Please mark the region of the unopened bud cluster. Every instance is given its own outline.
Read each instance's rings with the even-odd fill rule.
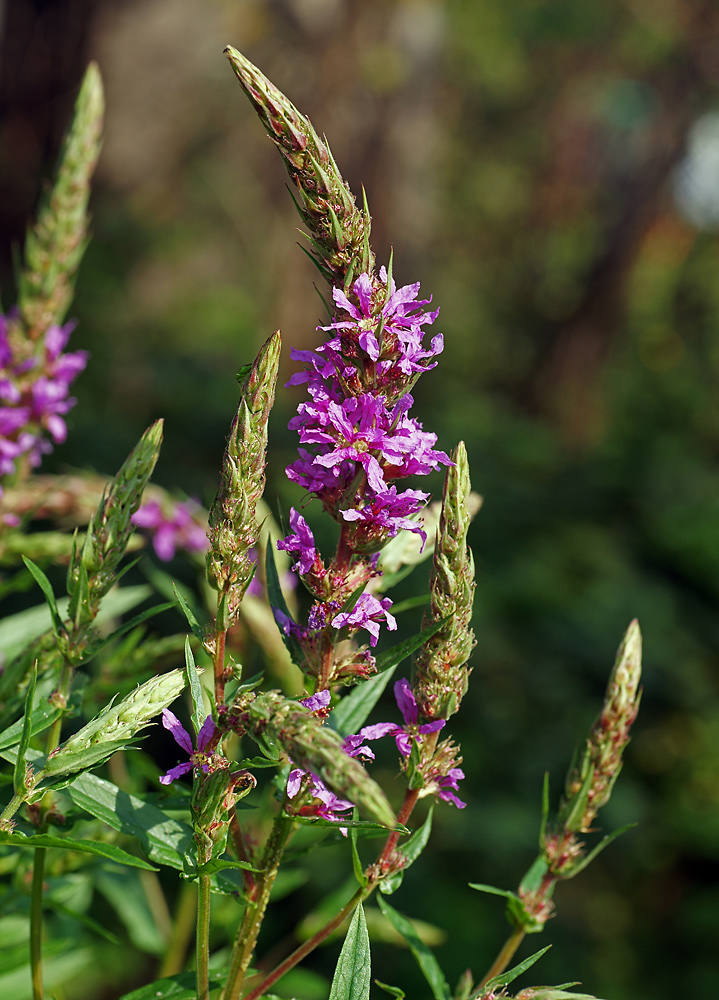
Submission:
[[[357,804],[381,824],[390,827],[395,823],[394,815],[383,791],[370,777],[361,764],[343,750],[343,740],[337,733],[323,725],[314,715],[299,703],[285,698],[277,691],[268,691],[233,708],[232,714],[250,734],[261,739],[268,737],[282,748],[297,767],[317,775],[336,794]]]
[[[331,284],[347,287],[360,272],[371,272],[374,268],[374,256],[369,248],[370,219],[366,204],[362,213],[358,208],[347,183],[343,180],[328,146],[318,135],[307,118],[248,60],[233,47],[228,46],[225,52],[242,87],[259,116],[266,130],[278,147],[290,176],[299,191],[298,211],[311,233],[312,258],[327,281]]]
[[[467,545],[467,535],[470,522],[470,481],[465,443],[460,442],[451,457],[454,464],[446,470],[442,508],[435,549],[431,582],[431,602],[422,627],[444,620],[444,624],[423,646],[414,659],[414,692],[421,713],[428,719],[446,719],[456,712],[467,689],[469,671],[467,664],[474,642],[474,634],[470,626],[475,585],[473,556]]]
[[[251,580],[255,565],[249,552],[257,543],[259,528],[256,518],[256,508],[264,492],[268,418],[273,403],[279,363],[281,340],[280,333],[276,331],[263,345],[249,373],[243,381],[241,401],[232,425],[223,460],[220,486],[210,511],[208,536],[210,544],[207,560],[208,579],[221,594],[227,595],[228,617],[225,628],[235,620],[240,602]]]

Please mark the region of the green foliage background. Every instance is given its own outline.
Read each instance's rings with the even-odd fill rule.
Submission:
[[[719,102],[719,14],[710,0],[586,0],[581,4],[558,0],[276,0],[157,0],[141,4],[98,3],[88,17],[85,58],[98,58],[107,88],[107,133],[93,204],[95,234],[79,276],[73,348],[89,348],[93,359],[78,383],[70,437],[52,458],[52,468],[89,465],[111,473],[152,418],[166,417],[166,436],[156,481],[210,501],[236,394],[235,372],[278,326],[285,336],[284,375],[293,372],[288,347],[310,347],[322,315],[311,266],[295,245],[297,224],[282,167],[221,54],[226,42],[241,48],[324,132],[355,193],[366,187],[379,261],[392,249],[399,282],[419,281],[440,312],[446,353],[416,391],[416,412],[446,450],[465,438],[475,487],[486,499],[470,536],[478,569],[474,674],[454,730],[464,747],[466,811],[437,810],[434,863],[415,865],[392,905],[447,932],[437,954],[452,983],[469,963],[478,975],[504,939],[500,900],[470,892],[468,880],[513,888],[534,856],[543,772],[548,769],[557,794],[574,744],[593,721],[615,650],[630,619],[638,616],[645,638],[645,697],[622,777],[602,818],[603,829],[639,822],[579,878],[557,890],[557,915],[536,945],[555,944],[538,968],[541,981],[582,980],[585,989],[612,1000],[662,1000],[678,994],[710,996],[719,972],[714,941],[719,911],[716,878],[719,855],[719,396],[719,244],[715,230],[692,225],[678,210],[673,187],[692,123]],[[285,425],[300,397],[294,388],[280,393],[272,421],[268,499],[296,502],[282,471],[296,444]],[[419,997],[426,993],[409,956],[378,948],[377,975]],[[327,889],[343,877],[346,856],[316,864]],[[274,929],[287,932],[293,919],[284,905]]]

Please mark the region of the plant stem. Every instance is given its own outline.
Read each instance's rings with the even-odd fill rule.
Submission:
[[[517,927],[508,938],[501,949],[490,968],[479,984],[479,989],[485,986],[487,982],[504,971],[509,964],[525,936],[525,930],[521,927]],[[473,997],[477,996],[479,992],[475,991]]]
[[[43,928],[42,913],[44,871],[47,848],[37,848],[35,852],[31,896],[30,919],[30,954],[33,1000],[44,1000],[44,994],[42,968],[42,932]]]
[[[243,986],[246,973],[250,963],[269,898],[280,864],[283,852],[293,828],[293,821],[282,812],[275,817],[272,829],[265,848],[261,873],[257,876],[254,896],[249,901],[234,944],[230,967],[225,987],[220,1000],[238,1000]]]
[[[215,702],[217,707],[224,705],[225,697],[225,671],[224,667],[226,640],[226,630],[221,628],[216,628],[215,638],[214,672],[215,694]]]
[[[25,800],[23,796],[15,794],[0,816],[0,830],[10,831],[13,825],[10,821]]]
[[[196,968],[197,1000],[209,1000],[209,943],[210,921],[210,875],[199,875],[199,889],[197,903],[196,958]]]

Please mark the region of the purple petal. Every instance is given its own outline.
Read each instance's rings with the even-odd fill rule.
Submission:
[[[212,716],[208,716],[205,720],[197,736],[197,747],[199,751],[204,750],[207,745],[215,735],[216,727]]]
[[[406,679],[402,678],[394,683],[394,692],[397,704],[402,714],[405,724],[414,724],[417,722],[418,712],[415,698],[410,685]]]
[[[182,725],[179,720],[169,709],[165,708],[162,712],[162,724],[173,736],[178,745],[187,752],[191,754],[194,750],[191,738]]]
[[[324,709],[329,706],[331,698],[331,693],[327,688],[299,702],[312,712]]]
[[[192,770],[192,764],[189,762],[185,762],[171,769],[163,776],[159,779],[161,783],[166,785]]]
[[[418,727],[418,733],[423,734],[434,732],[442,729],[446,725],[446,720],[436,720]]]

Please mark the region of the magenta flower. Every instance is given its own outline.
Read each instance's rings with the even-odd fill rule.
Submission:
[[[375,646],[378,640],[380,627],[380,621],[383,617],[390,632],[397,629],[396,619],[388,612],[393,602],[388,598],[378,599],[372,595],[363,593],[351,611],[338,614],[331,620],[331,625],[338,629],[344,626],[354,629],[365,628],[370,634],[370,645]]]
[[[418,726],[418,710],[415,698],[408,681],[404,678],[394,683],[394,691],[396,700],[405,724],[404,728],[397,727],[393,733],[399,751],[405,758],[409,756],[415,739],[419,741],[421,735],[435,732],[443,728],[446,724],[445,720],[437,720]]]
[[[323,715],[327,714],[331,700],[331,694],[330,690],[325,689],[299,702],[311,712]]]
[[[353,809],[355,804],[350,801],[341,799],[335,793],[331,792],[316,774],[295,767],[289,774],[287,784],[287,797],[292,800],[297,796],[304,782],[304,786],[314,799],[312,803],[301,807],[298,815],[314,815],[333,822],[340,822],[348,817],[341,814]],[[341,829],[342,834],[346,835],[346,829]]]
[[[359,757],[374,760],[376,754],[364,743],[395,733],[397,726],[393,723],[379,723],[363,727],[358,734],[348,735],[343,742],[342,748],[350,757]]]
[[[171,769],[159,779],[161,784],[168,784],[183,775],[197,768],[205,773],[209,773],[209,762],[213,752],[206,752],[208,746],[216,735],[216,727],[211,716],[207,717],[200,730],[197,737],[197,750],[193,748],[192,739],[175,715],[168,709],[162,709],[162,725],[171,732],[177,744],[189,754],[189,761],[182,763]]]
[[[285,538],[278,540],[277,545],[278,550],[298,553],[298,560],[292,568],[302,574],[309,573],[315,561],[316,551],[313,534],[306,521],[293,507],[290,512],[290,526],[292,533]]]
[[[447,775],[438,777],[435,782],[438,789],[438,798],[451,803],[460,809],[465,808],[466,803],[459,799],[450,789],[458,790],[458,781],[465,777],[463,770],[458,767],[450,769]]]
[[[151,537],[156,554],[162,561],[170,561],[174,556],[177,548],[190,552],[204,552],[208,546],[206,530],[197,518],[201,506],[193,500],[162,505],[156,500],[151,500],[141,506],[131,519],[133,524],[147,531]]]

